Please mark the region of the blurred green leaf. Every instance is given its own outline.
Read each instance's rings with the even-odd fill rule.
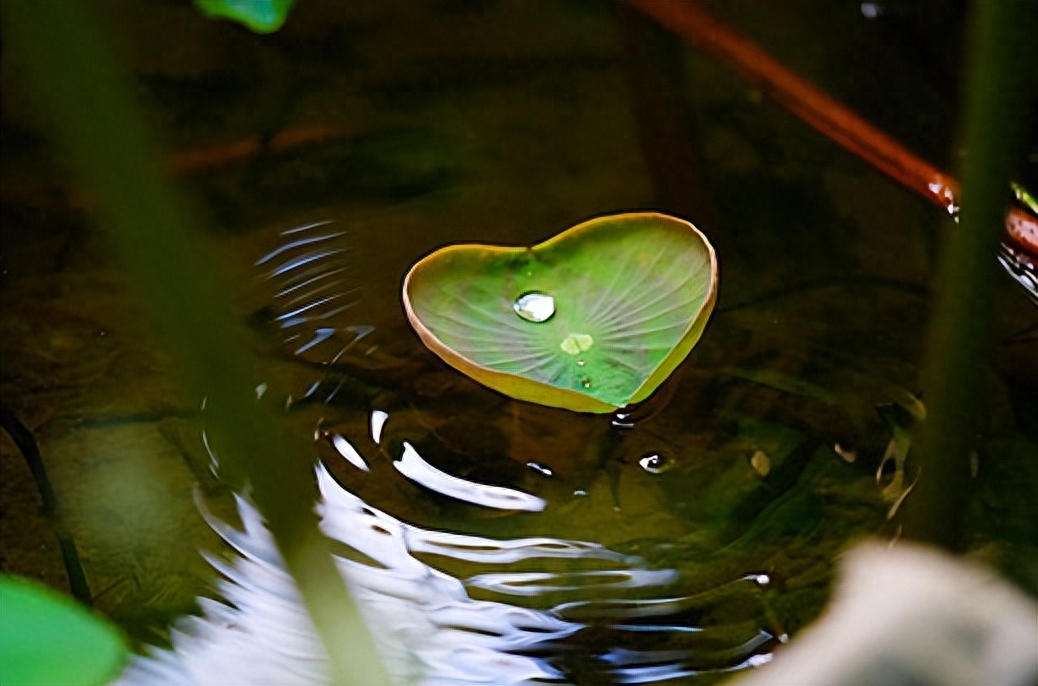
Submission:
[[[181,362],[187,387],[207,398],[207,428],[221,449],[220,457],[248,480],[251,494],[273,536],[328,653],[331,684],[375,684],[387,681],[370,639],[327,549],[327,541],[318,529],[314,508],[317,492],[312,463],[287,457],[312,451],[312,442],[300,434],[287,431],[278,423],[279,407],[255,402],[255,374],[245,333],[236,326],[216,295],[226,290],[194,240],[191,229],[199,224],[175,186],[165,183],[158,151],[144,116],[132,97],[132,80],[108,47],[110,40],[93,20],[89,3],[4,0],[0,5],[5,53],[17,55],[36,105],[51,127],[51,134],[96,199],[98,225],[108,230],[157,326]]]
[[[116,676],[126,658],[128,650],[123,638],[114,626],[86,610],[72,600],[30,580],[9,575],[0,575],[0,682],[6,686],[27,686],[36,685],[91,686],[107,683]]]
[[[195,0],[195,5],[198,10],[207,16],[215,18],[226,18],[241,23],[251,30],[258,33],[271,33],[279,29],[284,23],[295,0]]]

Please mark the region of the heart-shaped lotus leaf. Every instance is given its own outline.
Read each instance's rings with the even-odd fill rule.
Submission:
[[[715,303],[718,273],[715,252],[704,236],[689,222],[663,214],[643,212],[605,216],[581,223],[534,247],[510,247],[470,244],[447,246],[424,257],[411,268],[403,283],[403,300],[407,316],[424,343],[450,365],[488,387],[517,399],[584,412],[605,413],[645,399],[673,372],[698,340]]]

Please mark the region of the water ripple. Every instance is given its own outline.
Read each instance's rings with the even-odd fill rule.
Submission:
[[[650,569],[641,558],[620,553],[595,543],[548,537],[498,539],[426,529],[398,519],[370,505],[337,483],[322,465],[316,473],[322,498],[318,508],[324,533],[346,547],[335,559],[368,624],[395,683],[433,685],[553,683],[587,682],[588,665],[575,669],[570,660],[593,660],[591,683],[651,683],[704,672],[728,672],[760,662],[776,639],[753,620],[717,626],[698,626],[688,618],[706,613],[725,596],[762,588],[760,577],[752,574],[703,593],[673,596],[672,587],[681,577],[676,569]],[[217,589],[222,600],[200,599],[201,616],[183,618],[172,631],[172,651],[153,649],[148,656],[136,658],[118,684],[315,684],[328,682],[323,650],[271,538],[253,504],[238,497],[241,531],[202,511],[213,528],[237,553],[230,558],[206,555],[223,578]],[[439,561],[481,565],[483,571],[461,580],[416,557],[433,554]],[[591,657],[582,648],[589,636],[610,632],[612,647]],[[549,610],[538,610],[506,602],[513,598],[557,601]],[[573,570],[566,560],[597,560],[597,570]],[[515,570],[515,563],[538,564],[538,571]],[[489,593],[502,601],[473,597],[472,592]],[[633,591],[648,598],[623,598]]]

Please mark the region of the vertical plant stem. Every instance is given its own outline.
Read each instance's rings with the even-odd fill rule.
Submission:
[[[161,176],[158,151],[150,137],[143,116],[130,97],[129,79],[112,57],[86,3],[79,1],[3,0],[5,47],[24,69],[20,75],[50,122],[51,131],[70,162],[95,195],[99,220],[119,249],[153,320],[166,337],[194,392],[206,395],[210,433],[220,457],[248,479],[254,501],[262,513],[327,650],[335,683],[376,684],[386,681],[377,655],[332,559],[313,512],[316,490],[310,461],[301,458],[312,453],[312,444],[288,437],[275,410],[255,400],[256,379],[247,362],[249,348],[239,327],[234,327],[217,294],[224,292],[209,261],[195,252],[188,227],[196,225],[183,200]]]
[[[921,471],[918,484],[906,503],[905,536],[956,550],[962,546],[961,534],[969,500],[969,457],[974,445],[977,418],[984,410],[982,385],[990,339],[997,255],[1012,168],[1019,151],[1017,133],[1021,124],[1029,54],[1027,38],[1034,25],[1034,4],[1028,0],[980,0],[975,9],[963,136],[968,155],[962,172],[962,207],[959,226],[948,230],[941,250],[935,300],[923,370],[923,389],[928,417],[921,423],[914,450]]]

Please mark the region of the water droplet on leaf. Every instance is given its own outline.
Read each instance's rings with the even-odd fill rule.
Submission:
[[[523,319],[537,323],[549,320],[555,313],[555,302],[553,297],[538,291],[530,291],[517,298],[513,305],[513,310]]]
[[[581,385],[586,389],[591,387],[592,383],[590,378],[589,377],[585,377],[581,379]]]
[[[673,464],[673,460],[668,458],[661,454],[657,453],[651,453],[639,459],[638,464],[646,471],[653,474],[658,474],[670,468]]]
[[[588,350],[593,346],[594,342],[593,337],[587,334],[578,334],[570,333],[560,344],[560,348],[565,352],[572,355],[576,355],[580,353]]]

